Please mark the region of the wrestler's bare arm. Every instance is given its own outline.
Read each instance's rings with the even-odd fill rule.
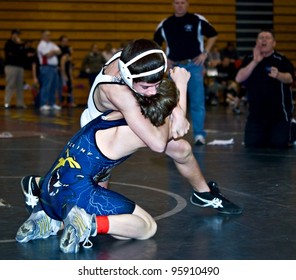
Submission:
[[[129,126],[119,126],[103,130],[99,130],[96,134],[96,142],[98,147],[100,147],[101,152],[106,156],[111,159],[116,160],[125,156],[132,154],[138,150],[139,148],[146,147],[146,144],[133,132]],[[107,120],[118,119],[118,114],[112,114],[117,112],[113,112],[107,116]],[[162,126],[166,126],[168,128],[170,123],[169,118],[167,118],[165,124]]]
[[[152,150],[158,152],[163,152],[166,148],[168,140],[175,136],[180,137],[187,133],[189,128],[189,123],[184,116],[184,111],[179,107],[172,115],[172,121],[171,136],[169,133],[169,129],[166,127],[158,127],[153,126],[149,119],[147,119],[143,116],[139,107],[130,89],[126,86],[118,84],[103,84],[96,90],[95,99],[95,103],[100,111],[113,110],[117,110],[121,112],[126,120],[129,126],[135,133],[145,144],[148,147]],[[172,74],[175,82],[180,91],[180,105],[184,108],[186,108],[186,97],[187,83],[189,79],[188,72],[185,72],[180,68],[174,70]],[[117,68],[114,63],[107,68],[108,75],[117,76]],[[186,129],[179,129],[183,125]],[[180,119],[183,119],[181,122],[176,122]],[[184,119],[185,119],[185,124],[184,126]]]
[[[186,115],[187,105],[187,85],[191,75],[185,68],[175,67],[172,69],[170,69],[170,75],[172,79],[175,83],[177,88],[178,88],[180,94],[179,105],[180,107],[183,111],[184,115]]]
[[[184,136],[184,135],[188,133],[190,126],[190,124],[186,117],[187,101],[187,84],[190,78],[190,74],[186,69],[178,67],[174,67],[173,69],[170,69],[170,75],[172,79],[175,83],[179,91],[180,95],[179,106],[178,106],[173,110],[171,119],[172,123],[171,131],[173,139],[177,139]]]
[[[130,128],[145,144],[148,147],[152,150],[156,152],[162,152],[165,150],[167,143],[169,139],[169,130],[168,126],[164,126],[158,127],[153,126],[149,119],[147,119],[143,116],[135,98],[127,86],[120,86],[119,85],[120,89],[115,91],[114,88],[110,89],[113,92],[105,92],[106,96],[108,97],[109,101],[116,109],[122,113]]]

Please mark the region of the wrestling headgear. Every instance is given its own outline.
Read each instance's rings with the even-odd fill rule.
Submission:
[[[167,67],[167,60],[166,56],[162,50],[158,49],[153,49],[144,52],[138,55],[126,63],[124,63],[120,58],[118,64],[121,76],[121,77],[124,81],[130,88],[134,90],[133,87],[133,79],[136,78],[152,75],[161,71],[166,71]],[[163,55],[165,63],[161,66],[153,70],[152,70],[138,74],[131,74],[128,68],[129,66],[138,60],[148,55],[152,54],[154,53],[160,53]]]

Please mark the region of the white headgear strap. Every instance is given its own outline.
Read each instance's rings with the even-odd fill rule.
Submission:
[[[121,75],[121,76],[124,81],[130,88],[134,90],[133,87],[133,79],[136,78],[148,76],[155,74],[163,70],[165,72],[167,68],[167,60],[166,56],[162,50],[157,49],[153,49],[144,52],[135,57],[126,63],[125,63],[121,60],[119,60],[119,68]],[[148,55],[149,55],[155,53],[160,53],[163,55],[165,63],[161,66],[155,69],[145,72],[138,74],[131,74],[128,68],[128,66],[129,66],[138,60]]]

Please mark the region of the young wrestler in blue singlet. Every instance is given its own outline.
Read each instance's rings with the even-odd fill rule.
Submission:
[[[128,156],[123,157],[115,160],[110,159],[104,155],[96,144],[96,133],[100,130],[126,125],[125,119],[109,121],[103,119],[111,112],[107,112],[100,116],[82,128],[67,144],[45,177],[42,183],[42,190],[40,196],[41,205],[44,211],[51,217],[56,220],[64,220],[74,205],[86,210],[86,212],[98,215],[107,215],[128,213],[132,213],[135,207],[135,203],[112,191],[103,188],[99,186],[96,179],[108,178],[110,171],[117,165],[126,160]]]
[[[102,187],[97,183],[108,178],[111,170],[126,159],[139,148],[146,146],[144,142],[133,133],[127,125],[124,119],[113,119],[114,112],[109,111],[103,114],[83,127],[79,132],[72,137],[54,163],[45,177],[38,182],[41,191],[37,196],[37,187],[34,195],[39,197],[31,205],[34,211],[29,218],[19,229],[15,239],[20,242],[27,242],[34,239],[44,238],[56,234],[63,222],[65,228],[61,237],[60,246],[61,250],[66,253],[78,251],[81,241],[87,248],[90,235],[94,236],[98,233],[110,234],[118,238],[129,238],[146,239],[154,235],[157,227],[155,222],[149,214],[132,201],[117,193]],[[149,98],[149,102],[146,97],[137,96],[143,114],[150,119],[155,126],[165,126],[169,137],[169,115],[178,102],[178,95],[174,82],[165,79],[159,87],[159,93]]]

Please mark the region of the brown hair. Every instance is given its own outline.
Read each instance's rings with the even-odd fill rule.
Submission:
[[[258,35],[264,32],[270,33],[272,36],[274,40],[275,38],[275,34],[273,30],[271,29],[262,29],[258,32],[257,37],[260,36]]]
[[[150,96],[145,96],[135,93],[134,94],[139,104],[141,111],[145,118],[149,118],[152,124],[157,127],[162,125],[165,123],[165,119],[172,113],[172,111],[177,105],[179,101],[179,92],[174,82],[170,79],[164,78],[157,89],[157,94]]]

